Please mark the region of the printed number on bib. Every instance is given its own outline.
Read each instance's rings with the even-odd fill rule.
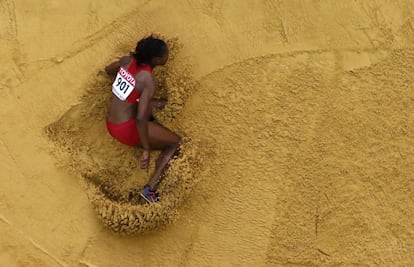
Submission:
[[[134,78],[125,68],[121,67],[117,74],[117,75],[113,84],[112,85],[112,91],[120,100],[124,101],[131,93],[134,90],[135,86],[135,80]]]

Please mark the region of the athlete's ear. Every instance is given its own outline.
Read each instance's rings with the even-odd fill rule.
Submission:
[[[162,58],[158,57],[156,57],[154,61],[155,61],[156,65],[161,65],[162,63]]]

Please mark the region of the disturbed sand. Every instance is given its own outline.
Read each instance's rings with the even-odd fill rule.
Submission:
[[[2,117],[0,147],[0,266],[141,266],[150,264],[158,266],[263,266],[368,265],[409,266],[414,264],[414,129],[414,1],[178,1],[174,4],[170,1],[47,1],[34,2],[1,0],[0,5],[0,84]],[[169,98],[166,110],[154,114],[158,120],[184,137],[184,144],[160,188],[163,198],[158,205],[142,205],[136,192],[148,179],[147,172],[139,170],[133,156],[137,152],[114,141],[106,132],[104,121],[112,79],[99,72],[107,63],[133,49],[137,40],[151,32],[160,32],[169,43],[172,57],[168,65],[155,71],[160,95]]]

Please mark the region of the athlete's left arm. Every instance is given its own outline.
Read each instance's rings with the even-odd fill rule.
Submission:
[[[118,71],[121,66],[123,66],[128,65],[132,58],[131,56],[123,56],[125,57],[121,57],[118,61],[113,62],[107,66],[105,68],[105,72],[109,75],[115,75]]]

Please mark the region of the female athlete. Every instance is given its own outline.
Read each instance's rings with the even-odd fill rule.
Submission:
[[[106,122],[107,128],[112,137],[126,145],[143,148],[143,152],[139,159],[140,167],[146,170],[149,166],[151,150],[162,150],[156,162],[155,170],[147,185],[145,185],[140,194],[148,203],[159,202],[159,195],[157,191],[157,187],[168,166],[168,162],[177,152],[180,144],[181,138],[176,134],[159,124],[150,120],[153,107],[163,108],[165,105],[165,101],[155,100],[153,98],[156,88],[152,70],[157,66],[165,65],[168,59],[169,53],[167,44],[162,40],[155,38],[152,35],[143,39],[138,42],[134,53],[129,56],[122,57],[117,61],[112,63],[105,68],[106,73],[110,75],[116,75],[112,88],[112,99],[109,108]]]

